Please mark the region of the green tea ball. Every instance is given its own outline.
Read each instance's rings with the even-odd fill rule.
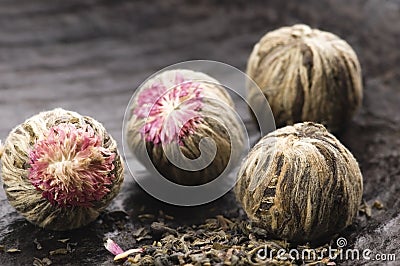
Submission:
[[[275,122],[278,127],[304,121],[311,121],[323,124],[331,131],[339,131],[346,122],[350,120],[362,103],[362,79],[360,66],[357,56],[348,43],[331,33],[311,28],[305,25],[295,25],[291,27],[284,27],[267,33],[255,46],[248,60],[247,73],[255,82],[267,98],[275,118]],[[255,104],[258,90],[255,86],[249,85],[249,102]]]
[[[273,236],[295,242],[304,242],[322,239],[339,232],[346,227],[351,224],[358,211],[362,196],[363,188],[362,176],[357,161],[349,151],[331,134],[320,124],[308,122],[284,127],[273,132],[262,138],[250,152],[241,165],[235,191],[237,198],[242,205],[249,218],[261,227],[266,229]]]
[[[116,141],[108,134],[103,125],[92,118],[58,108],[51,111],[43,112],[33,116],[13,129],[5,141],[1,158],[2,166],[2,181],[9,202],[29,221],[43,228],[55,230],[65,230],[74,229],[86,225],[96,219],[118,193],[123,181],[123,168],[122,161],[117,149]]]
[[[234,165],[238,160],[238,154],[243,150],[244,142],[244,136],[241,122],[235,114],[233,102],[227,90],[216,80],[210,76],[201,72],[183,69],[162,71],[144,83],[132,98],[130,107],[126,133],[128,146],[134,155],[150,170],[154,167],[165,178],[175,183],[189,186],[205,184],[219,177],[225,170],[229,171],[229,165]],[[210,140],[201,151],[202,140]],[[195,170],[188,167],[194,165],[198,168]],[[146,162],[147,157],[152,162]],[[171,161],[171,159],[179,158],[175,161]],[[179,162],[183,162],[180,166]]]

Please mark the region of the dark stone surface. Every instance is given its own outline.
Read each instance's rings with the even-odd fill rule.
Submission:
[[[251,1],[180,1],[176,0],[160,1],[52,1],[4,0],[0,5],[0,139],[5,139],[9,131],[28,117],[40,111],[57,107],[73,110],[99,119],[120,144],[123,113],[133,91],[148,75],[170,64],[190,59],[208,59],[222,61],[244,70],[248,56],[254,44],[264,33],[277,27],[301,22],[335,33],[349,42],[358,54],[364,74],[365,95],[362,109],[349,126],[339,137],[349,148],[359,161],[364,177],[364,200],[371,205],[377,199],[386,207],[382,210],[372,209],[372,217],[368,220],[361,214],[353,226],[345,232],[349,246],[361,249],[368,248],[375,253],[394,253],[400,261],[400,75],[400,1],[363,0]],[[103,265],[112,264],[112,258],[103,247],[103,239],[108,236],[120,241],[125,248],[140,245],[132,235],[132,231],[149,222],[139,220],[138,214],[163,212],[175,216],[174,225],[198,223],[219,214],[234,218],[240,213],[231,194],[205,206],[193,208],[179,208],[160,203],[139,189],[128,172],[123,191],[104,214],[89,227],[69,232],[58,233],[40,229],[26,222],[8,203],[3,191],[0,192],[0,245],[21,250],[19,254],[10,254],[0,251],[0,265],[32,265],[34,258],[50,257],[54,264],[84,264]],[[71,254],[49,256],[48,251],[67,246],[56,240],[70,237],[70,243],[78,243]],[[368,263],[375,266],[378,262],[356,261],[342,261],[343,266]],[[44,249],[37,250],[34,239],[40,242]],[[121,209],[129,214],[125,219]]]

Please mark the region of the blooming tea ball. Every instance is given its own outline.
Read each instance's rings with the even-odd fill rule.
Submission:
[[[231,164],[238,160],[237,152],[242,151],[244,140],[241,122],[234,113],[234,103],[225,88],[215,79],[203,73],[184,69],[163,71],[144,83],[132,98],[130,107],[126,133],[128,145],[138,160],[150,170],[154,167],[163,177],[175,183],[183,185],[197,185],[204,184],[218,177],[227,169],[229,163]],[[202,148],[202,141],[209,139],[213,144],[208,143]],[[195,170],[189,167],[193,164],[200,166]],[[151,159],[146,163],[146,158]],[[191,162],[185,162],[186,158]]]
[[[119,191],[123,180],[123,166],[115,141],[106,131],[102,124],[92,118],[61,109],[54,110],[40,113],[28,119],[11,131],[4,144],[4,152],[1,158],[2,166],[2,177],[5,191],[11,205],[31,222],[41,227],[53,230],[67,230],[76,228],[86,225],[97,218]]]
[[[311,28],[305,25],[295,25],[291,27],[283,27],[268,33],[256,44],[248,60],[247,73],[255,82],[266,96],[275,118],[275,122],[278,127],[304,121],[311,121],[323,124],[331,131],[339,131],[345,123],[350,120],[362,103],[362,79],[360,66],[357,56],[348,43],[331,33]],[[256,105],[258,88],[249,85],[249,102]]]
[[[351,224],[358,211],[363,189],[362,176],[357,161],[349,151],[331,134],[320,124],[308,122],[284,127],[273,132],[262,138],[250,152],[242,164],[235,189],[236,196],[241,203],[249,218],[261,227],[265,228],[273,236],[296,242],[303,242],[323,239],[336,233]]]

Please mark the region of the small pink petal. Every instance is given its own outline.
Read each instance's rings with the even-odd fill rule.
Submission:
[[[117,244],[112,240],[111,239],[107,239],[107,241],[104,245],[107,250],[114,255],[118,255],[124,253],[123,249]]]

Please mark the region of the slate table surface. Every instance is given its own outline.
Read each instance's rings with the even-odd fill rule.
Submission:
[[[1,0],[0,5],[0,139],[4,140],[11,129],[32,115],[44,110],[60,107],[94,117],[101,121],[118,142],[122,143],[122,122],[125,109],[133,92],[147,77],[165,66],[186,60],[201,59],[219,60],[245,71],[247,58],[257,40],[268,31],[282,26],[303,23],[335,33],[349,42],[358,55],[363,69],[364,91],[363,107],[347,128],[338,138],[352,151],[359,162],[364,176],[364,199],[369,205],[377,200],[383,203],[384,210],[372,209],[372,218],[358,217],[353,231],[349,236],[349,245],[360,249],[369,248],[375,252],[395,253],[400,261],[400,17],[400,1],[366,0],[247,1],[234,0],[192,1],[167,0],[163,1],[113,1],[109,0],[59,1]],[[0,265],[32,265],[34,258],[49,257],[55,265],[63,264],[74,265],[82,264],[105,265],[112,264],[112,258],[103,247],[104,237],[111,236],[125,240],[124,245],[139,245],[128,233],[142,225],[138,214],[163,212],[175,216],[174,224],[195,224],[219,214],[229,217],[240,212],[231,193],[212,203],[198,208],[179,208],[162,203],[149,196],[136,185],[131,175],[127,171],[123,191],[100,218],[90,226],[79,230],[59,233],[43,230],[28,223],[9,205],[3,190],[0,191],[0,244],[8,248],[19,248],[22,253],[10,254],[0,251]],[[65,255],[49,256],[48,252],[63,245],[58,240],[64,238],[76,243],[75,252]],[[116,235],[114,222],[122,212],[130,214],[125,227]],[[343,261],[343,265],[362,264],[366,261]],[[43,249],[37,250],[34,239],[42,243]],[[257,134],[253,129],[249,135]],[[251,119],[244,122],[250,125]]]

